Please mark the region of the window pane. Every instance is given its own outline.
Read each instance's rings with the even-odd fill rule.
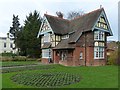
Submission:
[[[44,42],[50,42],[50,34],[45,34],[44,37]]]
[[[104,32],[99,31],[95,31],[94,34],[94,40],[99,40],[104,41],[104,36],[105,38],[104,33]]]
[[[51,53],[49,49],[43,49],[42,52],[42,56],[43,58],[47,58],[51,57]]]
[[[100,59],[104,58],[104,48],[102,47],[94,47],[94,58],[96,59]]]
[[[10,48],[13,48],[13,44],[11,42],[10,44]]]
[[[6,48],[6,43],[4,43],[4,48]]]
[[[80,52],[80,59],[83,59],[83,54],[84,53]]]

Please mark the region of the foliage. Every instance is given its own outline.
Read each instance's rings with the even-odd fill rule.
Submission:
[[[108,56],[108,63],[106,64],[112,65],[116,65],[120,64],[119,58],[120,52],[120,42],[118,40],[117,42],[115,41],[111,42],[113,43],[112,47],[111,47],[114,51],[110,53],[110,56]],[[114,43],[115,43],[115,44],[114,45]]]
[[[67,17],[67,19],[71,20],[76,18],[84,14],[84,11],[80,10],[81,11],[72,11],[68,12]]]
[[[60,12],[57,11],[56,13],[58,17],[63,18],[63,13],[59,11]]]
[[[1,58],[2,62],[6,62],[11,61],[9,62],[16,61],[37,61],[37,59],[35,58],[29,58],[25,56],[17,56],[14,55],[10,56],[2,56]]]
[[[11,26],[9,31],[11,35],[9,36],[13,37],[15,44],[16,47],[18,47],[17,44],[18,46],[17,40],[18,42],[17,38],[18,40],[19,35],[18,35],[21,30],[20,24],[19,21],[18,14],[16,17],[13,13],[13,17],[12,28]]]
[[[10,52],[10,54],[8,51],[7,53],[3,53],[0,55],[5,56],[18,56],[15,54]]]
[[[118,50],[117,50],[113,52],[112,52],[108,58],[108,63],[106,64],[111,65],[117,65],[118,63]]]
[[[41,19],[39,14],[35,9],[34,13],[30,13],[28,17],[27,15],[26,18],[23,29],[21,32],[21,34],[20,41],[21,39],[20,45],[20,49],[21,53],[19,54],[26,55],[32,57],[39,57],[40,55],[40,43],[41,43],[39,39],[38,37],[37,39],[37,35],[41,24]]]

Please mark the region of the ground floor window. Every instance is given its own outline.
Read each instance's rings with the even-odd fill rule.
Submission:
[[[66,58],[66,54],[67,53],[63,52],[61,54],[61,60],[65,60]]]
[[[60,51],[60,60],[62,60],[62,61],[67,59],[67,52],[65,51]]]
[[[104,47],[94,47],[94,59],[103,59],[104,57]]]
[[[42,49],[42,58],[51,58],[51,50],[49,49]]]
[[[80,59],[83,59],[83,52],[80,52]]]

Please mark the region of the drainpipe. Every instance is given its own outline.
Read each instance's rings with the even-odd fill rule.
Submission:
[[[84,38],[85,46],[85,67],[86,65],[86,58],[87,60],[86,55],[86,35],[84,31],[84,28],[83,30],[84,34]]]

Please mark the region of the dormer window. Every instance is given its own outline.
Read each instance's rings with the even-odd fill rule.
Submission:
[[[62,36],[62,39],[68,39],[69,37],[68,33],[67,35]]]

